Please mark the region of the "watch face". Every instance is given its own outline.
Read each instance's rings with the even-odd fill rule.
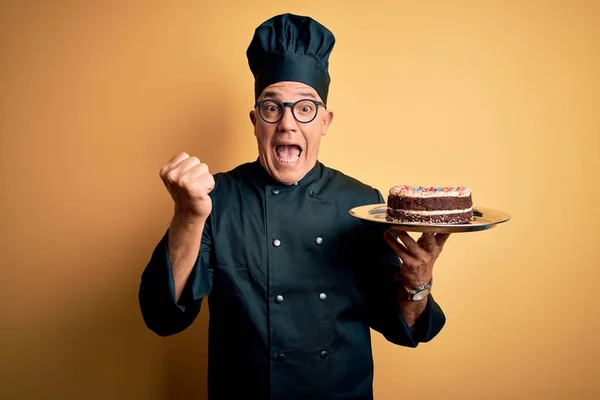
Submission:
[[[430,290],[431,289],[425,289],[415,294],[412,298],[414,301],[418,301],[423,299],[424,298],[429,294]]]

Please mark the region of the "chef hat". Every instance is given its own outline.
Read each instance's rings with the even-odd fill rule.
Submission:
[[[255,79],[255,98],[257,99],[265,88],[274,83],[285,81],[302,82],[315,90],[326,104],[330,81],[328,69],[329,63],[329,56],[335,44],[335,38],[332,32],[312,18],[287,13],[270,18],[257,27],[246,53],[249,65]]]

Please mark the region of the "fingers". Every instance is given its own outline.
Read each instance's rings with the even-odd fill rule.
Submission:
[[[182,161],[172,170],[168,172],[166,178],[167,186],[171,186],[175,185],[180,188],[185,190],[190,196],[201,198],[207,197],[214,187],[215,183],[214,178],[210,173],[208,165],[201,163],[199,159],[195,157],[191,157]]]
[[[189,167],[186,166],[187,170],[187,174],[193,179],[197,179],[204,175],[210,174],[209,173],[209,168],[207,164],[200,163],[199,159],[198,162],[190,165]]]
[[[204,174],[198,178],[198,184],[205,188],[206,188],[206,193],[207,195],[214,189],[215,183],[213,175],[207,173],[205,174]]]
[[[407,232],[403,231],[396,232],[398,237],[404,244],[406,248],[411,254],[417,258],[421,258],[426,257],[427,253]]]
[[[402,244],[398,242],[398,240],[394,234],[390,231],[384,231],[384,238],[388,244],[395,252],[402,261],[403,263],[408,264],[416,262],[415,258]]]
[[[177,165],[178,164],[185,159],[190,157],[188,153],[184,152],[181,153],[175,156],[167,163],[173,166]]]
[[[403,248],[412,256],[416,258],[426,259],[431,256],[436,257],[441,253],[443,247],[450,235],[449,233],[442,233],[424,232],[416,241],[405,231],[396,230],[392,228],[391,230],[404,244]],[[397,242],[396,238],[393,240]]]
[[[437,247],[437,245],[435,237],[433,233],[426,232],[421,235],[417,241],[418,244],[428,252],[432,251],[433,250]]]
[[[160,171],[161,178],[167,187],[182,187],[189,186],[192,182],[205,175],[209,175],[210,173],[207,165],[203,163],[196,157],[191,157],[186,153],[181,153],[170,160]],[[214,186],[214,180],[207,178],[205,186],[210,191]]]
[[[167,183],[171,184],[179,182],[188,172],[190,170],[196,166],[201,165],[200,160],[196,157],[187,157],[178,163],[172,165],[165,175],[164,179],[166,178]]]
[[[160,169],[160,175],[175,204],[175,212],[189,214],[196,217],[205,218],[212,212],[212,201],[210,195],[215,186],[215,182],[214,178],[210,173],[208,166],[200,161],[197,157],[192,157],[185,153],[180,153],[174,157],[165,165]]]
[[[165,165],[160,169],[160,174],[161,178],[165,179],[167,174],[172,170],[179,164],[184,160],[190,157],[187,153],[183,152],[175,156]]]
[[[175,166],[176,169],[181,171],[184,173],[196,166],[201,165],[201,164],[200,160],[196,157],[188,157]]]

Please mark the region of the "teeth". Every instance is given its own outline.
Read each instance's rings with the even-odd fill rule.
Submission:
[[[279,156],[277,156],[278,160],[283,163],[289,164],[293,164],[297,162],[299,160],[299,156],[296,156],[290,159],[284,159]]]
[[[288,153],[293,152],[289,149],[286,151],[278,151],[280,148],[280,146],[293,146],[291,145],[277,145],[275,149],[275,156],[280,163],[285,164],[292,165],[298,162],[302,152],[302,148],[299,148],[299,151],[297,155],[292,155]]]

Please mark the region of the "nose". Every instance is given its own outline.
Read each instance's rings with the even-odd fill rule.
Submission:
[[[283,115],[280,121],[279,122],[279,129],[283,131],[289,130],[293,130],[294,129],[296,125],[296,121],[293,115],[291,107],[287,106],[283,106]]]

